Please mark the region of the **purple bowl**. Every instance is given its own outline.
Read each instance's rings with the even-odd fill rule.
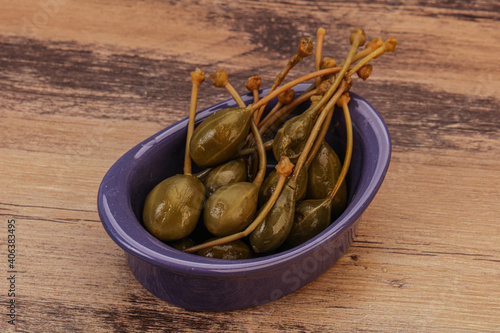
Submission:
[[[350,106],[354,132],[354,151],[347,180],[349,204],[343,214],[325,230],[314,238],[290,250],[254,259],[236,260],[227,260],[208,258],[182,252],[165,244],[147,232],[141,223],[142,209],[145,197],[154,186],[165,178],[182,172],[187,118],[157,133],[130,150],[113,165],[102,180],[98,195],[98,210],[103,226],[111,238],[124,249],[129,266],[134,276],[145,288],[158,297],[168,302],[187,309],[209,311],[222,311],[242,309],[263,304],[282,297],[301,288],[329,269],[345,252],[351,243],[361,216],[377,192],[385,176],[390,161],[391,147],[389,134],[381,117],[369,103],[352,92]],[[342,159],[344,154],[345,136],[343,113],[336,109],[332,123],[332,129],[326,137]],[[211,107],[198,113],[197,123],[215,111],[236,105],[232,99]],[[301,84],[295,88],[296,96],[304,92],[309,84]],[[248,105],[253,97],[244,94],[243,99]]]

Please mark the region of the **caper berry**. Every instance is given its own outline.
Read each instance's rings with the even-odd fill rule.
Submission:
[[[254,256],[252,252],[248,246],[244,242],[240,240],[236,240],[225,244],[219,245],[215,245],[208,248],[197,251],[196,254],[204,257],[224,259],[230,260],[243,259],[249,259]]]

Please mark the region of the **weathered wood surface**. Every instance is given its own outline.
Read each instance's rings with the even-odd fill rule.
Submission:
[[[497,1],[360,1],[356,2],[308,1],[144,1],[0,0],[0,151],[1,281],[0,300],[2,311],[0,330],[29,332],[211,331],[302,331],[391,332],[498,331],[500,325],[500,135],[499,99],[500,7]],[[347,37],[354,26],[365,28],[369,38],[395,36],[399,41],[397,52],[377,59],[372,77],[366,82],[356,82],[353,90],[369,100],[385,118],[393,139],[393,157],[385,183],[364,216],[354,242],[344,257],[320,278],[291,295],[257,308],[227,313],[200,313],[183,310],[157,299],[139,285],[129,271],[122,250],[112,242],[103,229],[96,211],[96,191],[107,169],[128,149],[166,126],[187,116],[190,90],[189,72],[197,65],[209,73],[224,65],[239,92],[248,76],[258,74],[268,87],[302,36],[313,36],[320,25],[327,30],[325,53],[340,59],[347,53]],[[7,324],[7,220],[17,220],[17,325]],[[203,84],[199,105],[200,109],[227,98],[225,92]],[[312,65],[311,58],[293,70],[295,75],[307,72]]]

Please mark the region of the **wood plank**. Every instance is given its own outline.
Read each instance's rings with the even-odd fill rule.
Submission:
[[[497,1],[454,2],[422,1],[261,1],[109,1],[29,0],[13,2],[0,0],[0,219],[16,219],[18,279],[17,324],[14,328],[2,317],[0,331],[40,332],[209,331],[270,332],[494,332],[500,327],[499,283],[500,245],[499,203],[500,195],[500,122],[497,116],[499,102],[498,33],[500,6]],[[324,53],[341,60],[348,51],[347,36],[357,24],[365,29],[369,38],[395,36],[399,41],[397,52],[374,60],[374,73],[366,83],[357,79],[352,90],[367,99],[383,115],[392,137],[393,154],[386,180],[362,219],[353,245],[329,271],[302,289],[274,302],[242,311],[215,313],[186,311],[160,300],[144,289],[130,273],[122,250],[108,237],[99,220],[96,208],[97,189],[106,171],[125,151],[163,128],[188,115],[190,89],[189,72],[199,65],[207,74],[223,66],[239,92],[245,93],[244,83],[250,75],[262,75],[264,88],[269,86],[303,36],[313,36],[320,25],[328,30]],[[204,108],[228,98],[227,93],[206,82],[201,87],[199,108]],[[293,70],[292,77],[311,70],[313,59],[307,59]],[[0,301],[5,312],[7,282],[3,273]],[[0,248],[6,249],[5,233],[0,238]]]

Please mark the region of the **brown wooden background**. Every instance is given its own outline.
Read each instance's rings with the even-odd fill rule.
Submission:
[[[1,329],[15,330],[7,324],[7,219],[17,220],[17,332],[233,331],[256,332],[268,331],[419,332],[491,332],[500,330],[500,121],[499,104],[500,4],[495,0],[473,1],[266,1],[42,0],[0,1],[0,246],[0,279]],[[372,77],[366,82],[355,82],[353,90],[370,101],[385,118],[393,139],[393,157],[386,180],[361,222],[356,239],[344,257],[316,281],[289,296],[260,307],[228,313],[188,312],[159,300],[139,285],[129,271],[122,250],[112,242],[102,227],[96,210],[97,189],[106,171],[125,151],[164,127],[187,116],[190,91],[189,72],[199,65],[206,73],[225,67],[238,91],[245,93],[244,83],[249,75],[260,74],[266,88],[294,50],[301,36],[313,36],[320,25],[327,30],[325,54],[340,59],[348,52],[347,38],[354,27],[364,28],[369,38],[395,36],[399,41],[397,52],[377,59]],[[206,84],[202,86],[199,107],[203,108],[227,98],[226,93]],[[293,77],[311,70],[312,58],[294,69]]]

